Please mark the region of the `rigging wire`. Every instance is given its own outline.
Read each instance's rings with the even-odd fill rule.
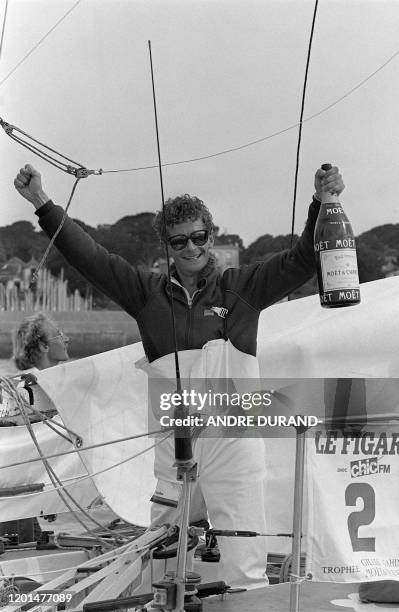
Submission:
[[[5,6],[5,10],[4,12],[2,29],[0,45],[0,58],[1,60],[3,46],[5,30],[6,21],[8,8],[8,0],[6,0]]]
[[[298,122],[287,127],[263,137],[249,142],[245,144],[233,147],[214,153],[178,161],[164,163],[162,167],[173,166],[200,161],[213,158],[254,146],[260,143],[281,135],[298,127],[301,124]],[[364,85],[375,76],[399,55],[399,50],[398,50],[375,70],[362,80],[340,97],[317,112],[302,120],[302,124],[310,121],[323,114],[338,104]],[[157,165],[142,166],[124,169],[108,170],[103,170],[102,173],[112,173],[138,171],[157,168]]]
[[[294,188],[292,212],[291,236],[290,243],[292,249],[293,243],[295,222],[296,202],[298,178],[300,150],[301,145],[302,131],[303,118],[305,102],[307,82],[310,60],[314,29],[318,5],[318,0],[316,0],[315,3],[311,28],[310,39],[309,39],[305,72],[302,95],[300,116],[298,136],[296,155],[295,173],[294,180]]]
[[[174,162],[170,162],[162,164],[163,167],[192,163],[220,156],[241,150],[258,144],[285,133],[317,117],[326,112],[349,96],[372,78],[399,55],[399,49],[375,70],[342,96],[316,113],[304,119],[302,117],[299,123],[294,124],[268,135],[238,146],[228,148],[218,152]],[[69,9],[31,49],[13,68],[0,82],[0,87],[17,69],[44,41],[66,18],[80,3],[83,0],[77,0],[73,6]],[[107,173],[130,172],[157,168],[157,165],[147,165],[130,168],[103,170],[99,169],[98,174]],[[2,49],[4,36],[8,4],[8,0],[6,0],[5,11],[3,21],[0,49],[0,58]],[[312,27],[313,28],[315,16],[317,8],[317,0],[316,1],[315,10]]]
[[[29,407],[32,412],[36,418],[50,429],[59,436],[65,439],[67,442],[72,443],[72,440],[68,436],[64,434],[52,423],[50,419],[46,418],[38,409],[31,405]],[[63,429],[67,429],[65,428],[63,427]],[[59,425],[58,422],[57,425]]]
[[[315,113],[295,123],[270,134],[244,144],[232,147],[213,153],[191,158],[180,160],[173,162],[166,162],[162,164],[162,167],[176,166],[210,159],[221,156],[248,148],[274,138],[290,131],[305,123],[310,121],[320,116],[347,98],[373,78],[399,55],[399,50],[398,50],[371,73],[341,96]],[[137,166],[129,168],[111,169],[106,170],[100,169],[93,171],[89,171],[84,167],[80,168],[86,173],[99,174],[133,172],[154,169],[159,167],[156,163],[151,165]],[[8,125],[2,120],[0,120],[0,125]],[[73,168],[71,174],[75,173]]]
[[[48,455],[44,455],[46,460],[72,454],[74,454],[122,442],[134,440],[144,437],[148,437],[156,434],[163,433],[169,430],[173,430],[173,427],[160,430],[149,431],[144,433],[108,441],[82,447]],[[37,457],[4,465],[0,465],[0,469],[7,469],[15,467],[35,463],[33,462],[41,461],[41,457]]]
[[[347,92],[342,96],[330,104],[319,111],[295,124],[264,137],[248,143],[212,154],[194,158],[179,161],[156,165],[144,166],[127,169],[107,170],[100,169],[96,170],[89,170],[85,167],[73,168],[68,165],[66,170],[50,160],[50,156],[25,142],[21,139],[10,133],[9,128],[15,129],[35,142],[39,142],[14,126],[11,126],[0,118],[0,124],[8,135],[40,157],[62,170],[75,175],[77,179],[72,189],[60,226],[51,240],[47,249],[33,275],[32,284],[37,280],[38,272],[44,264],[56,237],[61,230],[66,218],[66,214],[70,204],[79,179],[87,177],[90,174],[100,175],[108,173],[115,173],[128,172],[158,168],[159,166],[160,172],[162,167],[172,166],[195,162],[220,156],[250,147],[265,141],[289,131],[317,117],[326,112],[348,97],[354,92],[365,84],[399,55],[399,49],[374,71]],[[294,212],[293,217],[291,235],[291,245],[292,241],[294,222]],[[69,159],[64,155],[57,153],[65,159]],[[49,147],[42,145],[49,150],[55,151]]]
[[[84,481],[105,473],[139,457],[149,451],[155,448],[169,438],[173,434],[170,431],[168,434],[150,446],[129,457],[96,472],[88,473],[87,475],[68,478],[68,481],[58,486],[54,486],[50,489],[24,494],[19,494],[17,499],[30,498],[48,493],[71,486],[78,484]],[[10,496],[6,496],[2,499],[10,499]],[[15,499],[15,496],[11,497]]]
[[[12,379],[8,379],[6,384],[7,392],[17,404],[33,443],[40,457],[53,486],[53,489],[56,488],[56,484],[61,485],[62,483],[44,455],[32,426],[23,398],[19,395],[17,387]],[[86,531],[98,539],[104,546],[109,547],[113,545],[110,542],[100,537],[89,529],[82,519],[78,516],[75,509],[71,504],[72,503],[82,512],[85,517],[114,537],[115,533],[100,523],[85,510],[76,500],[69,491],[56,490],[64,504]]]
[[[77,175],[78,168],[84,169],[84,165],[71,159],[39,141],[20,129],[1,120],[0,124],[8,135],[13,139],[33,152],[42,156],[45,161],[52,162],[57,168],[72,174],[74,173]],[[51,156],[51,155],[40,149],[34,145],[23,140],[21,137],[14,134],[14,130],[53,153],[79,167],[77,168],[73,168],[68,164]]]
[[[62,501],[74,517],[87,532],[88,533],[98,538],[98,539],[104,546],[108,547],[112,546],[110,542],[99,537],[90,529],[76,512],[76,508],[82,512],[86,519],[91,520],[94,524],[102,529],[104,529],[113,536],[116,535],[112,531],[105,527],[89,514],[87,510],[81,506],[67,489],[61,491],[57,487],[57,485],[62,485],[62,481],[58,477],[54,470],[45,458],[28,417],[22,408],[21,413],[24,418],[26,426],[34,444],[42,460],[44,466],[53,486],[53,491],[55,488]],[[71,503],[75,505],[75,509],[71,504]]]
[[[44,41],[66,18],[78,5],[83,0],[78,0],[52,27],[31,49],[10,71],[0,82],[0,88],[8,79],[19,67]],[[4,24],[3,27],[4,30]]]
[[[60,422],[51,422],[38,410],[33,406],[27,403],[27,401],[18,393],[18,398],[15,397],[14,384],[14,377],[10,378],[5,376],[0,375],[0,395],[3,389],[9,396],[13,398],[17,405],[19,406],[19,401],[23,402],[24,407],[34,416],[38,418],[43,422],[58,435],[62,437],[72,444],[72,437],[77,445],[81,442],[81,438],[74,432],[66,427]],[[59,430],[63,430],[71,437],[69,438]],[[22,389],[26,389],[26,387],[22,387]],[[17,387],[16,386],[18,392],[18,386]]]

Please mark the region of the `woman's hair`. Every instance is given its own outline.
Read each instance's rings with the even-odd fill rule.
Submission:
[[[165,212],[161,211],[157,212],[153,222],[153,226],[159,238],[166,241],[165,226],[172,226],[189,220],[194,222],[198,219],[202,220],[207,230],[212,233],[215,228],[211,214],[203,201],[196,197],[187,194],[167,199],[165,206]]]
[[[46,331],[46,323],[54,323],[48,316],[40,312],[23,320],[19,327],[13,335],[13,358],[18,369],[23,370],[31,368],[37,365],[40,355],[40,342],[47,343],[48,339],[48,335]]]

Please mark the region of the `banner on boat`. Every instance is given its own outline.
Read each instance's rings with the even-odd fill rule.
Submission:
[[[399,580],[399,488],[399,425],[385,423],[383,427],[368,426],[361,431],[316,430],[306,440],[306,454],[308,502],[309,513],[307,530],[308,542],[307,570],[311,572],[313,580],[325,582],[354,582],[388,580]]]

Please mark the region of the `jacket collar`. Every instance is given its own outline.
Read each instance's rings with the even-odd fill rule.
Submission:
[[[212,278],[218,275],[216,264],[216,260],[214,255],[210,254],[207,264],[204,267],[200,272],[198,281],[197,285],[198,289],[204,288],[210,282]],[[181,284],[181,282],[174,262],[171,267],[171,276]]]

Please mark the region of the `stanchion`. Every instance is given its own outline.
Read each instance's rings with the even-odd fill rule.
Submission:
[[[175,465],[177,469],[177,481],[182,482],[182,491],[178,507],[180,511],[178,544],[177,549],[177,564],[175,573],[167,573],[162,581],[153,584],[153,601],[148,605],[148,610],[157,610],[157,612],[184,612],[185,595],[195,594],[195,587],[189,586],[186,567],[191,494],[192,484],[197,478],[197,465],[193,458],[191,439],[191,431],[189,426],[182,426],[179,431],[176,426],[174,439],[175,447]],[[178,388],[176,393],[180,395],[180,403],[175,406],[174,417],[182,422],[189,415],[189,410],[182,400],[180,383],[178,379]],[[197,608],[202,609],[200,601]]]
[[[300,585],[301,546],[302,530],[303,504],[304,465],[305,461],[305,446],[306,428],[302,427],[296,427],[296,444],[295,467],[294,499],[293,508],[293,531],[292,554],[292,560],[290,582],[290,612],[299,612]]]

